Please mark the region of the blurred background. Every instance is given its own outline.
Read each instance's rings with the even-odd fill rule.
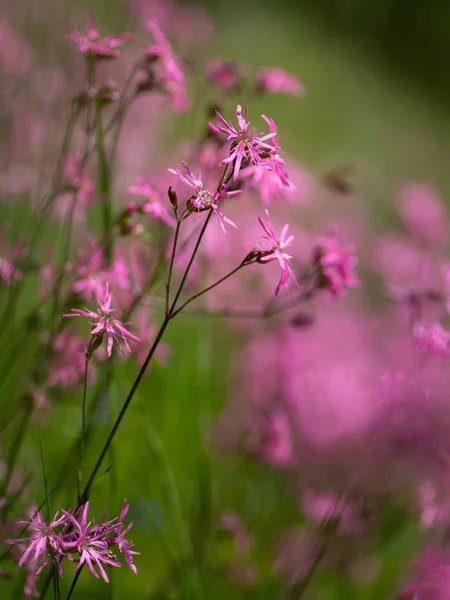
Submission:
[[[374,230],[383,231],[395,222],[394,201],[406,181],[420,181],[434,186],[444,202],[450,193],[450,83],[447,73],[450,63],[450,4],[442,0],[299,0],[295,2],[262,0],[174,3],[157,0],[35,0],[23,1],[3,0],[0,10],[0,193],[3,199],[0,216],[16,239],[26,232],[29,199],[40,184],[39,171],[54,157],[67,113],[66,100],[80,87],[81,70],[78,58],[64,36],[73,27],[84,29],[84,14],[89,9],[102,32],[137,31],[145,43],[145,21],[155,15],[165,15],[165,31],[185,59],[198,63],[213,57],[242,61],[257,66],[282,68],[297,75],[308,93],[301,99],[276,94],[262,98],[240,99],[257,117],[261,112],[275,118],[284,149],[318,180],[333,169],[349,169],[355,186],[355,207],[370,214]],[[236,385],[241,338],[225,321],[186,319],[167,338],[174,350],[169,368],[156,364],[118,438],[110,464],[114,464],[112,483],[106,475],[96,486],[98,507],[108,505],[117,510],[125,493],[131,505],[140,574],[114,573],[110,588],[82,576],[76,598],[225,599],[299,599],[299,589],[289,597],[272,573],[274,540],[285,527],[304,522],[282,472],[237,455],[223,453],[212,440],[211,429]],[[318,583],[301,595],[311,600],[396,598],[401,574],[421,541],[415,525],[404,510],[396,506],[386,517],[380,538],[353,568],[345,572],[337,566],[318,574]],[[80,396],[53,406],[51,413],[39,417],[45,441],[49,478],[54,481],[75,466],[69,462],[61,466],[61,457],[75,438]],[[241,558],[226,535],[215,546],[202,532],[229,512],[237,512],[258,540],[250,561],[245,551]],[[151,171],[155,154],[150,129],[138,136],[138,120],[135,139],[132,134],[122,154],[124,169],[117,185],[123,188],[139,170]],[[196,108],[181,116],[166,116],[165,148],[176,148],[199,127],[204,127],[204,114]],[[20,365],[3,365],[4,453],[14,437],[8,422],[21,373],[27,369],[27,357]],[[135,364],[119,364],[112,392],[119,406],[136,372]],[[94,417],[97,429],[91,446],[99,447],[110,426],[111,414],[101,409]],[[23,449],[20,461],[24,473],[36,461],[36,435]],[[0,582],[1,597],[19,598],[24,582]],[[205,103],[206,86],[194,75],[190,89],[193,100]],[[306,563],[305,544],[287,551]],[[208,553],[212,565],[206,576],[198,567]],[[194,548],[195,561],[184,560],[187,547]],[[208,579],[207,594],[198,582]],[[258,562],[258,577],[253,573],[253,560]],[[340,215],[339,198],[332,214]],[[53,500],[66,501],[63,492]]]

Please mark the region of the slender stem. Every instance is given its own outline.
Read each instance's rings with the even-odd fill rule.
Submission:
[[[76,585],[83,569],[84,565],[83,565],[79,568],[78,568],[74,577],[67,596],[65,600],[70,600],[70,598],[71,598]]]
[[[112,237],[112,212],[110,192],[111,191],[110,170],[106,154],[104,142],[104,137],[101,113],[101,106],[97,102],[96,113],[97,136],[96,140],[98,161],[99,161],[99,191],[101,198],[103,209],[103,231],[106,244],[106,258],[109,265],[112,261],[113,252]]]
[[[170,297],[170,289],[174,263],[176,252],[181,223],[181,219],[177,218],[177,223],[174,238],[169,268],[167,284],[166,285],[166,290],[165,307],[166,317],[169,313]]]
[[[164,319],[145,360],[120,411],[91,474],[82,495],[81,500],[83,503],[87,500],[89,492],[93,484],[97,474],[119,427],[125,415],[137,389],[154,354],[165,332],[175,310],[177,301],[182,291],[199,248],[207,226],[211,218],[213,210],[211,209],[206,218],[185,271],[173,302],[169,310],[169,314],[166,314]]]
[[[82,494],[82,503],[86,502],[90,490],[97,474],[119,427],[125,415],[131,401],[149,364],[170,321],[170,317],[166,316],[143,364],[122,407],[107,439],[100,455],[86,485]]]
[[[249,262],[247,263],[241,264],[213,284],[204,289],[196,294],[195,294],[188,299],[176,310],[171,314],[172,319],[180,312],[189,304],[209,291],[213,289],[243,268],[253,263]]]
[[[7,496],[9,484],[14,471],[15,465],[23,442],[25,438],[25,434],[29,423],[32,412],[31,406],[25,406],[22,417],[18,429],[7,458],[7,471],[2,490],[1,496],[6,497]]]
[[[82,413],[81,439],[80,448],[80,460],[78,476],[78,502],[81,503],[84,462],[85,443],[86,435],[86,420],[87,398],[88,369],[91,356],[92,356],[93,341],[92,337],[85,356],[85,364],[83,388]]]
[[[192,254],[183,276],[181,282],[177,291],[175,297],[169,310],[169,314],[173,314],[176,307],[176,304],[181,294],[193,263],[199,248],[201,242],[209,222],[212,216],[213,210],[211,208],[205,220],[201,230]]]

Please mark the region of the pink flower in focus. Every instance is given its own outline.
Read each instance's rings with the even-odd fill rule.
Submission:
[[[219,192],[212,193],[210,190],[204,188],[201,176],[195,177],[192,171],[186,163],[182,162],[185,173],[184,175],[179,169],[168,169],[168,171],[179,177],[181,181],[193,189],[195,193],[189,200],[189,205],[198,211],[200,211],[212,208],[224,233],[226,233],[224,222],[237,229],[236,224],[224,215],[219,209],[219,202],[227,197],[231,197],[241,193],[241,190],[227,191],[224,185]]]
[[[275,234],[268,210],[266,209],[267,224],[265,224],[262,218],[258,215],[258,221],[266,234],[264,238],[270,241],[273,245],[271,249],[263,252],[263,256],[259,260],[266,262],[277,259],[282,271],[280,279],[275,291],[275,295],[278,295],[282,286],[285,285],[289,293],[288,281],[290,277],[295,285],[298,289],[299,285],[291,268],[289,262],[292,257],[283,251],[293,242],[294,236],[290,236],[286,238],[289,226],[287,223],[283,228],[280,235],[280,240]]]
[[[288,73],[279,68],[262,68],[257,72],[256,87],[257,92],[268,92],[285,93],[300,96],[305,94],[305,89],[295,75]]]
[[[7,544],[18,545],[23,551],[18,563],[20,567],[26,564],[33,568],[38,575],[51,560],[51,555],[49,551],[53,552],[59,562],[63,551],[63,545],[61,537],[56,530],[64,523],[65,517],[55,518],[47,525],[44,519],[35,505],[29,511],[30,521],[19,521],[18,524],[26,525],[31,534],[29,538],[22,538],[14,540],[7,540]]]
[[[241,71],[239,63],[234,61],[212,60],[207,63],[205,71],[208,79],[226,92],[230,91],[237,87],[241,79]]]
[[[97,336],[101,339],[106,333],[107,339],[107,356],[110,357],[114,340],[116,340],[123,355],[124,350],[120,342],[121,339],[127,351],[132,352],[127,340],[136,341],[140,341],[138,337],[128,331],[125,327],[128,323],[123,324],[109,314],[115,311],[111,308],[112,294],[109,290],[108,282],[102,299],[97,295],[98,312],[88,310],[72,309],[72,314],[65,314],[66,317],[85,316],[93,319],[91,333],[92,336]]]
[[[69,33],[67,37],[74,42],[78,51],[87,57],[93,59],[111,59],[119,57],[120,53],[117,48],[121,46],[126,42],[130,40],[132,36],[130,33],[122,33],[115,36],[100,37],[100,32],[93,22],[92,17],[88,14],[88,25],[86,35],[76,30]]]
[[[147,22],[147,27],[154,37],[155,43],[148,46],[145,52],[148,58],[157,58],[162,68],[159,77],[160,81],[158,83],[168,95],[175,109],[182,113],[190,107],[190,103],[187,94],[187,88],[185,76],[174,53],[170,44],[161,30],[155,18]]]
[[[233,139],[229,156],[219,163],[223,165],[234,163],[233,178],[237,179],[241,168],[245,167],[249,164],[260,165],[264,165],[262,158],[267,156],[273,152],[273,146],[264,142],[267,140],[277,137],[275,131],[265,135],[259,134],[251,135],[249,131],[250,124],[247,120],[248,112],[248,105],[246,108],[245,115],[242,117],[242,108],[238,104],[236,112],[239,130],[234,127],[231,123],[226,121],[218,111],[215,113],[223,125],[218,125],[213,122],[209,122],[209,126],[213,131],[227,135],[228,140]],[[270,168],[269,164],[265,168]]]
[[[318,269],[320,278],[319,287],[328,289],[333,295],[338,296],[343,295],[348,288],[352,288],[359,287],[360,282],[354,271],[354,269],[358,262],[357,258],[354,254],[354,249],[353,245],[342,245],[338,238],[332,234],[319,240],[314,250],[314,262]]]
[[[424,350],[440,354],[448,354],[450,349],[450,333],[443,328],[440,323],[433,323],[429,325],[418,322],[414,324],[412,333],[415,340]]]
[[[148,198],[151,202],[146,202],[140,209],[143,213],[148,214],[161,221],[171,227],[175,227],[175,222],[163,204],[157,199],[158,195],[154,188],[142,176],[138,176],[137,181],[137,185],[133,185],[129,186],[128,191],[131,194],[141,196]]]

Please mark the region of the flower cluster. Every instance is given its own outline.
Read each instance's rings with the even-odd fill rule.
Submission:
[[[62,577],[64,561],[75,562],[80,570],[85,564],[91,574],[98,579],[100,575],[106,583],[110,582],[105,569],[109,567],[120,567],[121,565],[114,553],[116,551],[122,554],[126,563],[135,574],[137,570],[132,557],[140,553],[132,549],[134,544],[125,538],[133,524],[125,526],[124,522],[129,510],[129,505],[125,500],[119,516],[109,521],[102,519],[97,523],[88,519],[89,501],[72,512],[61,509],[48,524],[36,506],[28,511],[29,521],[19,521],[18,524],[25,525],[30,537],[8,540],[7,543],[19,549],[20,553],[18,564],[28,569],[29,577],[26,585],[28,595],[33,594],[37,595],[36,587],[37,577],[48,564],[53,563]]]

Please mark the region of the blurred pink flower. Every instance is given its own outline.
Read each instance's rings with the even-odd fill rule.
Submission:
[[[258,220],[266,235],[263,237],[273,244],[272,249],[263,251],[260,260],[266,262],[273,260],[277,260],[280,266],[282,271],[280,279],[275,291],[275,295],[278,295],[282,286],[285,285],[289,293],[288,279],[291,278],[295,286],[299,287],[297,280],[289,264],[289,262],[292,257],[283,250],[293,242],[294,236],[290,236],[286,238],[289,226],[286,224],[282,229],[279,240],[275,234],[268,209],[265,210],[267,221],[267,225],[259,215]]]
[[[151,59],[156,58],[161,66],[158,84],[168,95],[169,99],[176,110],[180,112],[186,111],[190,106],[190,102],[187,93],[187,89],[186,78],[177,58],[174,53],[170,44],[160,28],[155,18],[147,22],[147,27],[154,37],[155,43],[148,46],[145,51],[146,56]]]
[[[318,240],[315,248],[313,261],[319,272],[319,287],[327,289],[335,296],[344,295],[348,288],[360,287],[360,282],[354,270],[359,261],[354,253],[354,245],[343,245],[335,235],[329,235]]]
[[[55,338],[52,347],[53,359],[49,371],[47,382],[48,389],[60,384],[63,389],[71,389],[83,380],[85,367],[85,342],[75,337],[67,330],[62,330]]]
[[[148,214],[171,227],[175,227],[175,219],[169,214],[168,210],[159,199],[159,195],[149,182],[142,176],[137,176],[137,184],[129,186],[128,191],[131,194],[147,198],[151,201],[144,203],[140,209],[143,213]]]
[[[280,467],[291,464],[293,460],[293,450],[292,435],[288,419],[285,413],[278,411],[271,415],[268,420],[261,444],[259,448],[259,453],[262,458],[270,463]]]
[[[6,74],[19,75],[24,75],[30,69],[31,63],[31,51],[29,45],[16,33],[8,22],[4,21],[0,21],[0,67]]]
[[[410,584],[405,587],[402,593],[413,600],[447,600],[450,596],[450,554],[448,548],[433,546],[425,547],[418,559],[414,561],[415,580]]]
[[[414,324],[412,332],[413,333],[413,337],[421,347],[422,349],[440,354],[449,354],[450,350],[450,332],[445,330],[440,323],[425,324],[418,322]]]
[[[101,38],[100,33],[93,21],[91,15],[87,15],[87,30],[85,34],[74,30],[66,36],[73,41],[78,51],[83,54],[92,59],[112,59],[120,56],[118,48],[131,39],[132,35],[129,33],[123,33],[116,35]]]
[[[305,89],[296,76],[286,72],[279,68],[262,68],[257,72],[256,87],[257,92],[274,92],[291,94],[296,96],[305,95]]]
[[[213,122],[209,122],[209,126],[213,131],[227,135],[227,140],[233,139],[229,156],[219,163],[223,165],[234,163],[233,176],[236,180],[241,168],[245,168],[248,164],[263,165],[262,157],[263,157],[273,152],[273,146],[264,142],[275,137],[277,133],[273,132],[265,135],[259,134],[251,135],[249,129],[251,122],[247,121],[248,111],[247,106],[243,117],[242,114],[242,108],[238,104],[236,112],[239,130],[234,127],[231,123],[226,121],[218,111],[215,113],[223,125],[218,125]],[[265,168],[270,168],[269,164]]]
[[[444,206],[433,187],[423,183],[412,182],[405,185],[401,191],[397,204],[399,213],[405,224],[412,234],[417,236],[432,244],[441,243],[447,241],[449,230],[449,224]]]
[[[65,314],[64,316],[68,317],[85,316],[93,319],[91,333],[92,336],[96,336],[101,340],[106,333],[107,339],[107,356],[110,357],[114,340],[116,340],[123,355],[124,350],[120,342],[121,339],[127,351],[132,352],[127,340],[139,342],[139,338],[127,330],[125,327],[128,323],[124,324],[112,317],[110,313],[115,311],[111,308],[112,294],[109,290],[109,284],[107,283],[102,297],[97,296],[98,312],[88,310],[72,309],[72,313]]]
[[[207,63],[205,70],[207,78],[216,85],[226,92],[228,92],[237,87],[240,82],[242,74],[242,69],[240,64],[236,61],[212,60]]]

